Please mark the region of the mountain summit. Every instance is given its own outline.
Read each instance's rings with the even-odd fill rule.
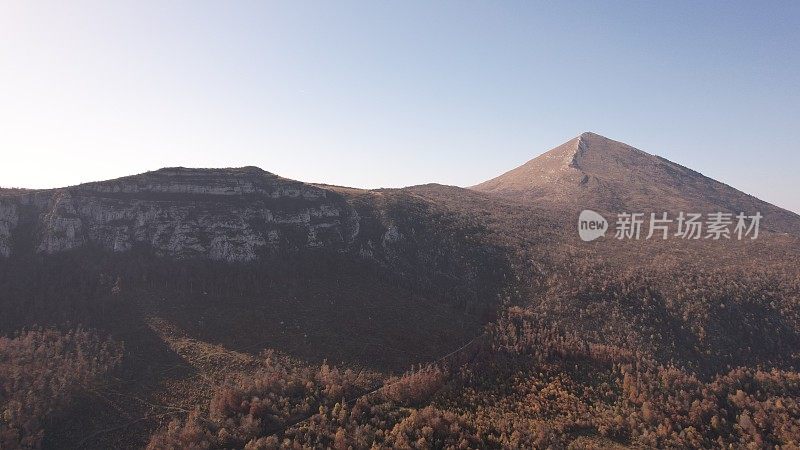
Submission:
[[[775,229],[782,231],[800,231],[800,216],[772,205],[678,164],[617,141],[589,132],[585,132],[514,169],[469,189],[567,210],[590,208],[611,212],[659,212],[663,211],[753,213],[760,212]]]

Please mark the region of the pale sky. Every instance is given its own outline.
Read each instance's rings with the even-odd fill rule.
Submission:
[[[0,0],[0,187],[54,187],[117,177],[167,166],[218,167],[253,165],[292,179],[361,187],[396,187],[431,182],[467,186],[496,176],[585,131],[593,131],[682,164],[779,206],[800,212],[800,2],[432,2],[100,1],[41,2]]]

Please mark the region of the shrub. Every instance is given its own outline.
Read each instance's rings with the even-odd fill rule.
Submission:
[[[88,331],[80,329],[64,332],[53,329],[35,329],[18,333],[15,337],[0,337],[0,448],[40,448],[44,433],[44,423],[53,412],[64,407],[71,401],[78,390],[91,383],[121,360],[121,348],[110,340],[105,340]]]

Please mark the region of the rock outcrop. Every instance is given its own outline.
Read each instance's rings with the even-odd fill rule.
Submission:
[[[169,168],[114,180],[90,183],[61,189],[5,192],[0,197],[0,255],[8,257],[14,250],[12,238],[23,211],[34,228],[32,247],[38,252],[49,254],[73,249],[91,244],[114,252],[126,251],[137,245],[148,245],[160,255],[182,258],[197,257],[228,261],[250,261],[277,251],[310,248],[327,248],[344,252],[354,242],[359,230],[359,215],[340,195],[332,191],[279,177],[254,167],[230,169],[203,169]]]

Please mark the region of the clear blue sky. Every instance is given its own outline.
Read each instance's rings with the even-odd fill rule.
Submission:
[[[0,5],[0,186],[51,187],[119,176],[174,165],[208,167],[252,165],[299,180],[365,187],[398,186],[435,182],[465,186],[493,177],[584,131],[594,131],[677,162],[785,208],[800,212],[800,2],[348,2],[195,2],[36,2],[5,0]]]

